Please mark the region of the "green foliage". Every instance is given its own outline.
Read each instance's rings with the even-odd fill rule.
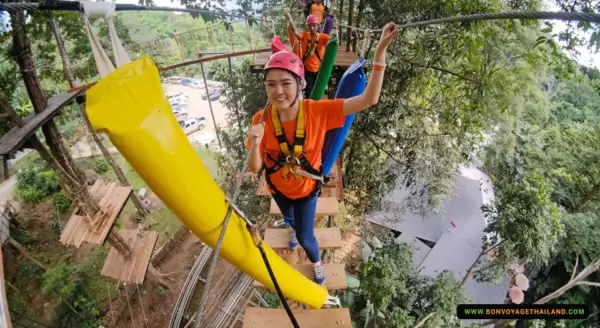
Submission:
[[[18,269],[17,269],[20,276],[22,276],[32,278],[37,278],[43,274],[43,269],[41,268],[37,265],[33,263],[26,261],[19,261],[18,264]]]
[[[17,176],[17,181],[15,195],[17,198],[26,203],[36,203],[40,201],[44,198],[55,192],[59,189],[58,178],[54,172],[49,170],[44,170],[34,165],[30,165],[19,172]]]
[[[155,284],[154,286],[153,284],[153,289],[156,293],[160,295],[164,295],[166,292],[166,288],[161,285]]]
[[[93,165],[92,167],[95,172],[101,175],[109,171],[110,167],[109,163],[104,158],[100,157],[94,160]]]
[[[66,264],[56,266],[47,270],[43,275],[42,292],[46,295],[60,301],[53,309],[53,320],[57,327],[97,327],[100,317],[100,313],[85,293],[86,277],[85,273],[75,266]]]
[[[52,207],[54,212],[59,214],[60,215],[65,214],[69,209],[71,205],[71,201],[69,197],[62,191],[61,191],[57,193],[55,193],[52,197]]]
[[[69,297],[76,292],[77,288],[81,284],[83,277],[78,276],[78,268],[70,265],[60,265],[49,269],[44,273],[43,277],[42,292],[46,295],[55,298],[61,298],[65,296]]]
[[[494,247],[494,260],[478,271],[478,278],[486,280],[496,280],[504,275],[509,265],[517,259],[531,263],[545,263],[550,257],[562,232],[562,225],[560,219],[559,212],[554,203],[550,202],[547,186],[540,175],[526,175],[521,182],[510,184],[497,193],[493,204],[483,206],[484,213],[489,220],[484,232],[492,233],[487,247]]]
[[[276,293],[272,292],[266,292],[262,294],[262,297],[269,306],[271,308],[276,308],[280,306],[281,305],[281,301]]]
[[[600,148],[598,123],[600,118],[600,94],[598,90],[598,70],[587,67],[581,67],[562,54],[553,51],[548,54],[536,71],[530,73],[530,83],[523,86],[522,93],[529,96],[511,104],[510,115],[499,125],[493,142],[487,147],[485,162],[499,194],[512,193],[514,206],[525,206],[523,212],[507,211],[514,218],[505,222],[509,223],[532,211],[540,213],[551,208],[545,199],[537,196],[534,191],[542,186],[547,198],[559,209],[559,224],[564,231],[557,236],[555,247],[549,248],[550,243],[542,238],[555,238],[552,232],[556,224],[537,226],[535,215],[531,215],[531,226],[525,230],[528,242],[518,247],[502,250],[504,245],[499,246],[499,251],[521,252],[534,245],[543,246],[540,251],[518,258],[531,261],[527,264],[527,274],[532,282],[531,297],[535,300],[547,295],[567,283],[575,270],[574,265],[578,259],[578,272],[594,260],[599,258],[597,240],[600,232],[597,213],[600,190],[600,176],[597,165]],[[598,289],[584,286],[575,286],[552,303],[590,304],[593,310],[600,308]],[[535,188],[528,187],[522,189],[533,191],[524,195],[517,191],[523,180],[536,181]],[[576,327],[580,323],[572,321],[546,323],[546,327]],[[514,236],[517,228],[495,226],[487,230],[506,229],[500,236]],[[600,278],[597,272],[587,278],[593,282]],[[592,317],[585,324],[598,324],[598,318]],[[539,327],[538,323],[528,322],[528,327]],[[509,254],[499,254],[504,258]],[[527,201],[534,203],[532,208]]]
[[[466,301],[464,293],[450,272],[443,272],[434,277],[421,276],[419,272],[413,267],[413,247],[405,243],[399,244],[392,242],[375,249],[371,257],[363,263],[360,275],[360,289],[351,295],[345,295],[343,298],[351,308],[354,323],[361,327],[372,327],[375,321],[378,327],[412,327],[422,317],[431,312],[437,313],[426,322],[424,327],[439,327],[444,324],[460,324],[455,317],[456,305]]]

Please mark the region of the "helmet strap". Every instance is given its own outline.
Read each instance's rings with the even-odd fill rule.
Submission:
[[[293,102],[291,103],[290,107],[292,107],[295,105],[296,101],[304,99],[303,98],[303,94],[302,92],[306,86],[306,82],[304,78],[301,78],[297,77],[297,81],[298,85],[296,96]]]

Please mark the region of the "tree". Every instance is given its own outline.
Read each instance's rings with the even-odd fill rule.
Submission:
[[[439,327],[443,324],[448,325],[460,325],[455,315],[456,305],[467,301],[463,291],[450,272],[444,271],[433,277],[421,276],[413,266],[413,248],[409,244],[390,242],[375,250],[369,259],[362,263],[359,276],[360,282],[360,288],[353,297],[351,312],[353,321],[359,327],[392,327],[396,328],[407,327]]]
[[[523,181],[508,186],[497,195],[492,205],[483,205],[482,209],[488,220],[488,224],[484,231],[490,235],[489,241],[485,238],[482,252],[479,257],[468,271],[462,283],[463,285],[472,274],[484,255],[492,252],[492,261],[487,261],[481,268],[477,269],[477,275],[480,280],[495,280],[505,273],[510,265],[518,261],[526,263],[544,263],[549,259],[562,232],[562,226],[558,209],[550,200],[547,192],[548,188],[540,175],[531,174],[524,177]]]
[[[34,62],[31,48],[31,44],[26,34],[26,30],[25,17],[23,13],[15,13],[11,15],[11,20],[13,43],[12,54],[20,69],[21,75],[34,108],[35,113],[39,113],[46,109],[47,104],[47,100],[46,96],[41,88]],[[81,184],[85,182],[85,176],[82,171],[78,169],[63,142],[57,127],[52,119],[42,126],[42,130],[51,153],[56,159],[61,166],[73,179]]]
[[[535,97],[524,98],[520,103],[512,105],[514,116],[500,125],[495,139],[487,150],[486,166],[492,177],[497,191],[502,192],[522,180],[524,176],[533,174],[542,176],[548,197],[560,211],[560,221],[563,231],[546,261],[526,263],[527,274],[532,283],[528,294],[532,301],[559,304],[591,304],[593,312],[600,308],[598,288],[593,285],[600,278],[595,265],[599,256],[597,252],[598,226],[598,190],[594,187],[599,175],[595,165],[599,149],[597,126],[600,115],[598,104],[600,95],[595,87],[597,83],[597,70],[581,66],[566,57],[564,53],[553,50],[547,52],[526,90]],[[593,316],[583,322],[571,321],[546,323],[546,327],[576,327],[581,324],[597,325],[597,317]],[[526,322],[527,326],[536,328],[537,322]]]
[[[34,134],[26,141],[26,146],[36,150],[40,155],[58,175],[61,187],[70,196],[73,201],[77,201],[81,204],[89,225],[92,218],[100,219],[107,214],[101,211],[97,200],[92,197],[88,189],[85,177],[74,164],[72,158],[63,144],[59,133],[53,120],[51,120],[42,127],[50,152]],[[15,58],[24,80],[25,85],[37,113],[45,109],[47,99],[41,87],[33,57],[30,41],[27,35],[25,19],[22,12],[11,15],[13,42],[12,54],[19,54]],[[112,230],[107,237],[108,242],[127,259],[131,259],[131,248],[119,234]],[[13,124],[20,127],[24,124],[12,107],[5,94],[0,89],[0,106],[4,115],[12,120]],[[149,278],[166,286],[171,286],[151,264],[148,269]]]
[[[99,136],[95,134],[87,116],[84,105],[80,103],[78,106],[85,125],[93,141],[100,150],[102,154],[113,170],[122,186],[130,186],[124,173],[112,157],[102,142]],[[76,87],[76,81],[71,66],[71,64],[61,32],[60,28],[55,20],[51,18],[49,25],[56,42],[63,66],[65,76],[71,88]],[[140,217],[144,217],[148,215],[148,211],[141,202],[137,195],[134,192],[130,197],[137,210],[137,212]]]

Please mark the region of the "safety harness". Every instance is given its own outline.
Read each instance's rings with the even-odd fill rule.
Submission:
[[[319,43],[320,33],[317,33],[316,37],[314,38],[309,38],[308,42],[308,46],[306,51],[303,56],[302,59],[303,62],[311,55],[314,53],[319,61],[319,62],[323,62],[320,56],[318,51],[316,50]]]
[[[323,175],[322,168],[316,169],[309,163],[304,153],[303,147],[305,140],[305,118],[303,105],[303,101],[300,101],[293,147],[289,145],[282,126],[277,108],[271,105],[270,108],[271,119],[274,129],[275,135],[279,143],[280,151],[276,160],[268,152],[264,156],[275,164],[268,168],[263,158],[263,168],[265,171],[265,180],[273,192],[280,193],[271,180],[271,175],[281,170],[282,177],[287,182],[290,171],[295,179],[311,178],[316,180],[315,190],[309,195],[299,201],[320,195],[323,184],[329,182],[330,178]]]

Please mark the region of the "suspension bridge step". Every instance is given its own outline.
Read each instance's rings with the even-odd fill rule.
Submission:
[[[303,328],[352,328],[350,313],[348,308],[338,308],[334,309],[326,309],[292,310],[299,326]],[[252,307],[247,307],[245,310],[243,328],[292,328],[293,326],[284,309],[275,309]]]
[[[335,227],[333,228],[315,228],[314,232],[320,249],[339,249],[342,245],[342,241],[340,229]],[[263,239],[273,250],[284,250],[289,248],[290,230],[286,229],[267,229]]]
[[[345,264],[341,263],[337,263],[333,264],[323,264],[325,269],[326,275],[326,285],[327,289],[331,291],[336,290],[343,290],[347,288],[347,282],[345,270]],[[302,264],[298,265],[294,265],[293,267],[302,274],[308,278],[312,280],[313,276],[312,264]],[[266,288],[263,284],[257,281],[254,281],[254,287],[259,288]]]
[[[325,216],[336,216],[340,214],[340,211],[338,199],[335,197],[320,197],[317,202],[316,217]],[[275,215],[280,216],[282,214],[279,208],[273,199],[271,199],[270,210],[270,215]]]

